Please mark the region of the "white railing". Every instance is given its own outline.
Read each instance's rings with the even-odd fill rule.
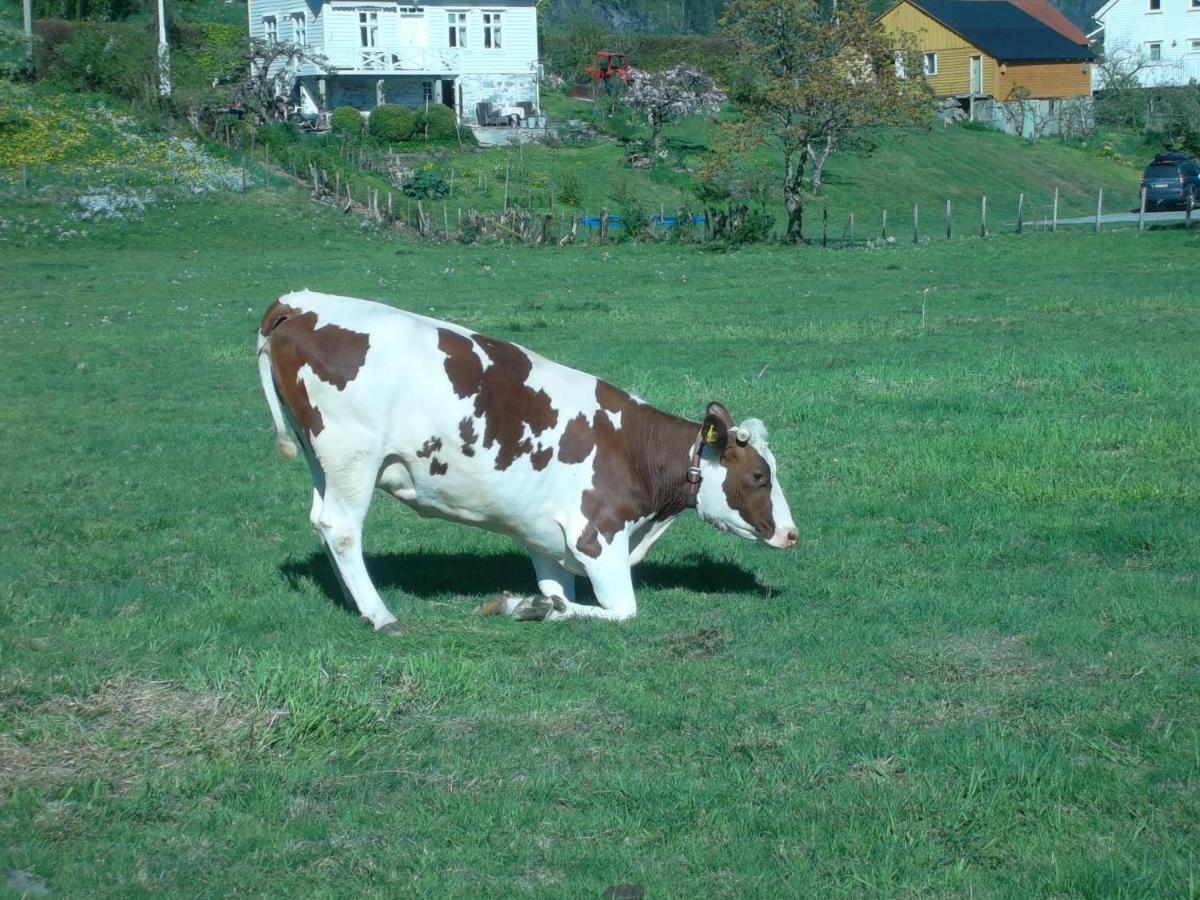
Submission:
[[[379,73],[428,72],[438,72],[446,70],[446,64],[439,54],[431,52],[428,48],[410,47],[379,47],[375,48],[360,48],[350,53],[335,54],[329,62],[334,70]]]

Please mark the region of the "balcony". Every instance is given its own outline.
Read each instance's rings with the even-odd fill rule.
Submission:
[[[444,54],[421,47],[376,47],[372,48],[358,48],[352,51],[335,54],[330,57],[330,69],[341,73],[356,74],[434,74],[451,72],[454,61]]]

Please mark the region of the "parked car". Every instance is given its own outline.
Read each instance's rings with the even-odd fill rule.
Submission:
[[[1146,209],[1192,209],[1200,206],[1200,165],[1187,154],[1176,151],[1169,151],[1158,154],[1145,170],[1142,180],[1142,187],[1146,193]]]

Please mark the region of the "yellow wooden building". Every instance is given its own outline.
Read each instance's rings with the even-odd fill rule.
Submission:
[[[1052,26],[1009,0],[900,0],[879,18],[889,32],[905,32],[913,35],[922,54],[924,73],[938,98],[957,97],[970,109],[978,99],[987,98],[1003,101],[1011,99],[1018,88],[1025,88],[1032,99],[1053,100],[1090,95],[1093,54],[1087,45],[1072,39],[1073,26]]]

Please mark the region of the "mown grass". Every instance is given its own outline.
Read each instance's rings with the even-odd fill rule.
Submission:
[[[97,224],[82,238],[50,242],[36,229],[4,235],[0,439],[7,477],[0,537],[0,871],[31,872],[64,896],[401,895],[597,896],[613,883],[644,884],[650,897],[823,895],[1194,896],[1199,772],[1200,389],[1195,232],[1048,235],[843,252],[766,247],[726,253],[644,244],[566,250],[413,245],[364,234],[295,197],[262,192],[151,206],[143,222]],[[483,594],[532,585],[520,548],[482,532],[424,520],[380,497],[368,525],[368,565],[408,635],[381,639],[341,606],[307,525],[307,472],[275,457],[252,358],[252,334],[261,309],[281,291],[303,286],[383,299],[509,338],[618,383],[673,411],[697,417],[709,398],[768,421],[802,537],[797,553],[773,553],[684,520],[660,543],[639,575],[640,617],[620,627],[575,621],[547,627],[467,616]]]

